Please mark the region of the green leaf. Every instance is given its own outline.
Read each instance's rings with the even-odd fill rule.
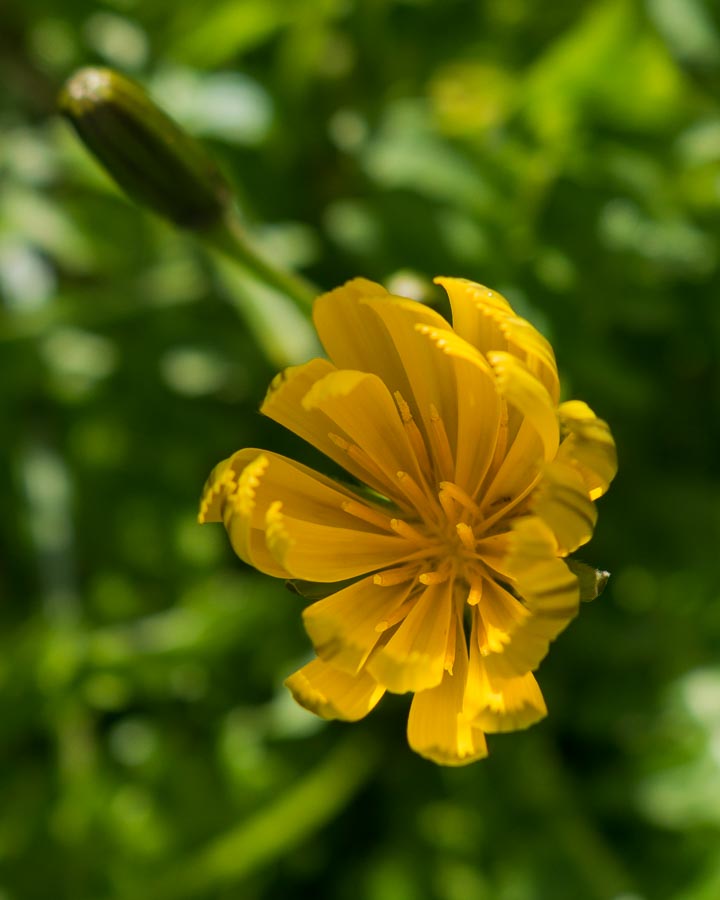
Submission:
[[[608,571],[596,569],[589,565],[574,559],[566,559],[565,561],[568,567],[578,579],[581,601],[588,602],[597,598],[604,590],[610,577],[610,573]]]

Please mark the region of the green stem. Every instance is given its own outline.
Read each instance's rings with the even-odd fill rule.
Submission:
[[[536,733],[527,743],[530,761],[526,771],[533,773],[522,782],[525,799],[537,804],[570,860],[574,861],[578,872],[586,881],[587,892],[585,896],[604,900],[634,891],[633,878],[586,813],[577,802],[575,788],[568,782],[568,776],[551,742]]]
[[[217,224],[198,233],[210,245],[221,252],[240,265],[250,274],[269,287],[278,291],[291,299],[306,315],[319,291],[300,277],[284,270],[269,261],[254,247],[235,210],[230,208]]]
[[[255,871],[284,855],[334,818],[370,777],[378,760],[378,750],[355,732],[338,744],[316,768],[283,793],[278,800],[212,842],[184,864],[156,882],[150,895],[156,900],[178,900],[239,882]]]

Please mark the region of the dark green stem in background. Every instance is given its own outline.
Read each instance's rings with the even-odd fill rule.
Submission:
[[[267,286],[288,297],[302,310],[306,312],[310,310],[318,291],[302,278],[279,267],[263,257],[259,251],[253,246],[234,209],[229,209],[218,222],[198,234],[207,244],[222,252],[229,258],[244,268],[248,274],[254,277]]]
[[[634,892],[633,878],[577,800],[577,795],[564,765],[551,741],[536,733],[527,741],[527,777],[522,780],[523,801],[530,807],[536,806],[540,815],[547,819],[547,826],[586,882],[588,899],[603,900]]]
[[[337,816],[373,773],[379,756],[377,748],[354,732],[338,743],[323,761],[307,775],[297,781],[268,806],[212,842],[185,863],[151,885],[147,895],[156,900],[179,900],[240,882],[254,872],[287,854]]]

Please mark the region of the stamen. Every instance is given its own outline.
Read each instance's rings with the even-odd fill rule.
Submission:
[[[490,654],[488,647],[488,638],[484,623],[479,610],[476,606],[473,610],[473,614],[477,630],[476,633],[480,654],[481,656],[486,657]]]
[[[373,583],[379,586],[393,586],[409,580],[415,576],[418,568],[416,563],[410,565],[400,566],[377,573],[373,577]]]
[[[442,481],[440,485],[441,490],[447,492],[452,498],[476,517],[480,517],[480,509],[470,496],[456,483],[449,481]]]
[[[417,543],[428,544],[432,543],[432,540],[413,527],[403,520],[395,518],[393,518],[390,523],[392,530],[402,537],[406,539]]]
[[[454,476],[454,468],[453,457],[447,433],[442,419],[436,407],[431,403],[430,408],[430,437],[440,477],[446,480],[452,480]]]
[[[350,458],[359,465],[363,467],[368,473],[375,477],[380,483],[384,483],[384,479],[383,474],[380,468],[365,451],[356,445],[350,445],[347,451]]]
[[[420,574],[419,581],[427,586],[440,584],[446,582],[450,574],[449,568],[447,571],[431,571]]]
[[[387,630],[403,620],[417,601],[418,595],[416,594],[406,600],[385,619],[378,622],[375,628],[376,632],[381,633]]]
[[[414,453],[419,463],[421,470],[428,474],[432,472],[432,467],[425,442],[419,429],[412,415],[409,405],[404,399],[399,391],[394,391],[394,397],[400,413],[404,428],[409,440]]]
[[[423,491],[412,476],[403,471],[397,471],[396,476],[397,480],[402,491],[411,502],[419,513],[427,520],[432,520],[432,508],[429,503],[429,498]]]
[[[342,502],[341,506],[344,511],[355,517],[384,530],[388,531],[392,531],[389,517],[376,510],[366,506],[358,501],[351,500],[347,500]]]
[[[453,669],[456,651],[456,633],[458,625],[458,618],[454,613],[451,619],[447,642],[443,668],[451,675],[453,674]]]
[[[339,435],[329,431],[328,436],[332,442],[342,450],[347,451],[350,446],[350,442],[343,438]]]
[[[507,404],[504,398],[500,398],[500,418],[493,458],[486,477],[486,481],[496,472],[505,457],[508,449],[509,415]]]
[[[350,442],[333,432],[329,432],[328,437],[350,457],[354,462],[365,470],[369,474],[374,477],[375,481],[384,484],[386,479],[379,467],[369,455],[357,445]]]
[[[455,527],[458,535],[465,548],[472,552],[475,548],[476,540],[472,529],[468,524],[462,523],[457,523]]]
[[[438,493],[438,498],[445,514],[446,521],[453,522],[457,519],[455,505],[453,499],[447,491],[441,490]]]
[[[471,583],[469,592],[467,598],[467,602],[469,606],[477,606],[482,598],[482,580],[478,579],[477,581],[473,580]]]

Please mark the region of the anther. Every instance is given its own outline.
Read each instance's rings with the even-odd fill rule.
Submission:
[[[413,477],[406,472],[402,471],[397,471],[396,476],[397,480],[402,491],[421,514],[428,511],[428,497],[421,489]]]
[[[403,520],[394,518],[390,522],[391,528],[400,536],[410,541],[427,544],[431,540],[426,536]]]
[[[468,606],[477,606],[481,600],[482,594],[482,582],[478,581],[471,584],[467,599]]]
[[[440,584],[445,582],[448,579],[450,572],[431,571],[423,573],[419,576],[419,581],[427,586]]]
[[[472,528],[468,525],[464,523],[456,523],[456,531],[463,545],[470,551],[474,551],[476,542]]]
[[[328,436],[332,442],[347,454],[356,464],[362,468],[377,481],[383,483],[385,479],[379,467],[365,451],[355,444],[352,443],[335,433],[329,431]]]
[[[446,647],[445,657],[443,667],[445,671],[452,675],[456,651],[456,633],[458,625],[458,621],[457,616],[453,614],[451,619],[449,632]]]
[[[390,518],[380,512],[354,500],[344,500],[341,505],[342,509],[349,514],[368,523],[384,530],[391,531]]]
[[[453,499],[447,491],[441,490],[438,493],[438,498],[439,500],[447,521],[452,522],[457,518],[455,506]]]
[[[394,396],[403,424],[405,432],[421,469],[425,473],[430,473],[432,469],[425,441],[414,419],[408,403],[404,399],[399,391],[395,391]]]
[[[378,573],[373,576],[373,584],[380,586],[393,586],[409,580],[413,578],[417,572],[417,565],[406,565],[397,567]]]
[[[435,457],[438,467],[440,477],[447,480],[452,480],[454,472],[453,456],[445,426],[436,407],[432,403],[430,406],[430,435]]]
[[[476,517],[480,517],[480,509],[473,499],[456,483],[449,481],[442,481],[440,485],[441,490],[444,491],[462,506],[472,513]]]
[[[417,594],[408,598],[385,619],[378,622],[375,628],[376,632],[381,633],[387,630],[403,620],[411,609],[415,604],[417,600]]]
[[[405,423],[413,419],[408,403],[405,401],[400,392],[396,390],[393,395],[397,406],[401,416],[402,421]]]

